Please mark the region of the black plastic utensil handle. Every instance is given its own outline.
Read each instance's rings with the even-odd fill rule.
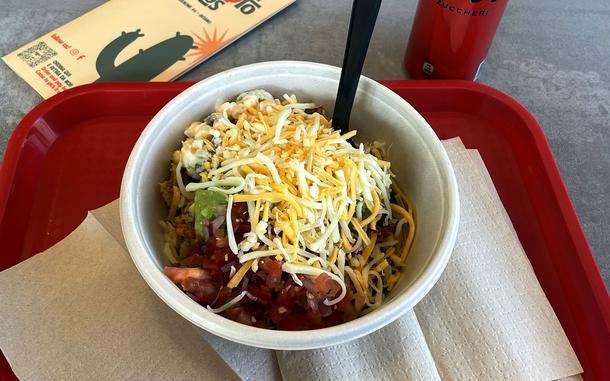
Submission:
[[[346,46],[343,63],[333,116],[333,127],[339,128],[343,134],[349,131],[349,120],[359,80],[366,55],[377,17],[382,0],[354,0],[352,10]]]

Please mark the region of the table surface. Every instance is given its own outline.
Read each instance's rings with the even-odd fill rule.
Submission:
[[[479,81],[507,93],[527,108],[537,119],[544,129],[562,175],[606,284],[610,284],[610,115],[610,2],[606,0],[590,0],[586,2],[567,0],[510,0],[486,62],[482,69]],[[291,59],[341,65],[351,3],[347,0],[298,0],[295,4],[204,63],[183,76],[179,80],[195,81],[229,68],[259,61]],[[3,0],[0,12],[0,55],[4,55],[105,2],[100,0]],[[364,68],[364,74],[375,79],[407,79],[402,60],[417,0],[384,0]],[[2,62],[0,68],[0,152],[3,158],[7,142],[17,123],[36,105],[42,101],[41,97]]]

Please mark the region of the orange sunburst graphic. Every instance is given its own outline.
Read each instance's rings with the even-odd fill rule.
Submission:
[[[227,38],[226,40],[224,39],[228,31],[228,29],[223,32],[219,37],[215,27],[212,36],[209,35],[207,30],[203,27],[204,38],[195,33],[193,33],[197,41],[194,42],[196,46],[191,53],[188,54],[184,57],[195,57],[195,61],[199,61],[204,59],[227,44],[232,38],[232,37]]]

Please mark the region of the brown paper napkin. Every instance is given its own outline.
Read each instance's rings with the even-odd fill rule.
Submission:
[[[430,349],[443,379],[460,379],[553,380],[581,373],[582,369],[559,322],[540,285],[485,169],[481,161],[473,160],[473,152],[466,150],[458,138],[444,143],[457,176],[460,195],[461,212],[460,228],[453,255],[447,268],[437,285],[415,310]]]
[[[464,148],[458,138],[444,143],[454,166],[460,189],[462,215],[456,248],[441,280],[421,303],[396,322],[368,336],[346,344],[312,351],[277,352],[277,362],[274,352],[233,343],[204,332],[202,336],[244,380],[376,380],[381,379],[462,380],[553,380],[582,373],[582,369],[534,274],[478,153]],[[171,311],[149,291],[127,258],[118,217],[118,204],[114,202],[93,212],[75,232],[50,250],[0,274],[0,301],[4,307],[0,324],[0,345],[16,373],[24,379],[67,379],[98,378],[167,379],[236,377],[201,338],[194,334],[197,329]]]
[[[90,213],[83,223],[64,240],[48,250],[5,271],[0,274],[0,347],[18,378],[26,380],[176,380],[239,379],[231,369],[197,333],[193,326],[170,309],[156,297],[141,278],[125,254],[123,248]]]

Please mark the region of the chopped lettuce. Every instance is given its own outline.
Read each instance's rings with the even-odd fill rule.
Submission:
[[[369,217],[372,213],[366,205],[365,203],[362,207],[362,219],[364,220]]]
[[[195,230],[197,239],[202,240],[204,236],[204,232],[205,224],[215,219],[218,215],[219,206],[225,206],[228,202],[228,198],[226,194],[220,192],[204,189],[196,190],[194,203],[195,205]]]

